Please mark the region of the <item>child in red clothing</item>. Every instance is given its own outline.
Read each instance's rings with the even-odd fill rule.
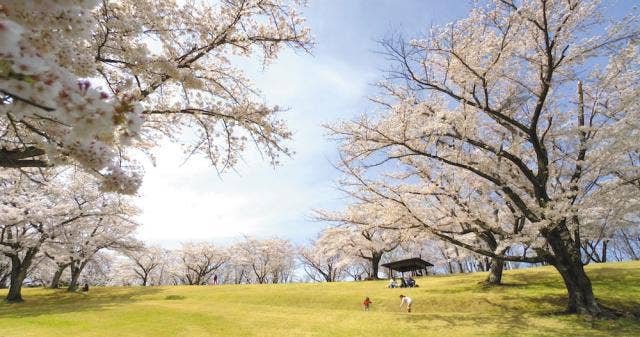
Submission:
[[[372,302],[370,301],[369,297],[366,297],[363,303],[363,307],[365,311],[369,311],[369,307]]]

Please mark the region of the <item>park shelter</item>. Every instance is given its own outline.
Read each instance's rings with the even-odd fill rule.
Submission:
[[[382,267],[388,268],[388,274],[391,279],[393,270],[394,271],[400,272],[403,277],[405,272],[411,272],[413,276],[420,275],[427,275],[428,273],[427,268],[434,265],[419,258],[411,258],[383,264],[382,263]]]

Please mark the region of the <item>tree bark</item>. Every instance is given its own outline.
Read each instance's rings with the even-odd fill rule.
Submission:
[[[503,271],[504,267],[504,260],[492,258],[490,263],[489,274],[486,280],[486,283],[493,285],[500,285]]]
[[[71,278],[67,291],[72,292],[77,290],[78,286],[78,281],[80,273],[75,270],[77,270],[76,268],[72,268]]]
[[[21,295],[21,291],[24,280],[26,277],[26,271],[28,267],[23,264],[26,263],[30,263],[30,259],[26,261],[27,257],[25,257],[25,261],[20,261],[20,258],[16,255],[12,255],[14,256],[10,256],[11,262],[10,285],[9,291],[6,300],[9,302],[22,302],[23,300]]]
[[[547,233],[547,240],[554,254],[550,259],[549,263],[553,265],[560,273],[564,281],[568,294],[569,300],[567,308],[567,312],[572,313],[587,314],[597,316],[601,314],[602,310],[595,298],[590,280],[584,270],[580,254],[580,248],[575,249],[570,233],[564,224],[559,224]]]
[[[55,289],[59,288],[60,284],[60,280],[63,273],[69,265],[65,264],[66,265],[58,265],[58,268],[54,274],[49,288],[54,289]]]
[[[76,291],[78,287],[78,281],[82,271],[84,268],[87,262],[83,262],[78,265],[77,262],[75,262],[71,264],[71,278],[70,283],[67,290],[70,292]]]
[[[39,248],[28,248],[22,260],[21,261],[19,255],[7,255],[11,261],[10,285],[6,300],[9,302],[22,302],[23,300],[21,294],[22,285],[27,275],[27,272],[33,260],[33,258],[38,252]]]
[[[378,274],[379,268],[379,264],[382,257],[382,254],[377,253],[373,254],[370,260],[371,264],[371,269],[372,273],[371,277],[374,279],[379,279]]]

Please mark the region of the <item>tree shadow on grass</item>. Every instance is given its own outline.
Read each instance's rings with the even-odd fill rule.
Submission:
[[[492,294],[500,294],[500,301],[494,301],[490,297],[481,299],[493,308],[483,313],[470,313],[466,315],[458,313],[446,314],[412,314],[403,318],[427,330],[436,326],[463,331],[487,328],[487,335],[496,330],[515,336],[521,331],[538,331],[542,334],[549,333],[554,335],[583,336],[586,328],[590,335],[599,336],[617,335],[640,336],[640,322],[637,318],[640,312],[640,297],[634,295],[640,291],[640,274],[636,271],[625,268],[608,268],[588,271],[600,303],[605,307],[624,311],[628,313],[615,319],[596,319],[566,313],[567,299],[565,287],[559,274],[553,275],[547,272],[538,274],[509,274],[509,284],[500,286],[490,286],[480,283],[471,289],[471,293]],[[509,291],[510,287],[518,289],[516,293]],[[578,331],[575,327],[581,327],[583,331]],[[600,286],[603,291],[597,291]],[[545,322],[549,322],[548,327]]]
[[[42,315],[46,315],[88,311],[104,310],[116,306],[125,306],[145,299],[140,297],[158,294],[164,290],[162,288],[154,287],[125,287],[121,288],[95,288],[87,294],[83,294],[78,292],[68,292],[65,290],[48,290],[38,289],[44,293],[32,294],[28,293],[24,295],[25,301],[21,303],[14,303],[0,302],[0,318],[15,318],[34,317]]]
[[[585,336],[585,329],[589,331],[588,336],[637,336],[640,332],[640,322],[628,319],[616,320],[594,320],[568,314],[562,311],[551,311],[540,313],[530,313],[514,310],[498,314],[478,313],[467,315],[426,313],[422,314],[409,314],[403,317],[404,320],[426,331],[432,331],[435,327],[448,330],[451,334],[475,334],[503,336],[505,335],[516,336],[522,333],[561,336]],[[558,298],[553,298],[553,302],[558,302]],[[505,306],[498,305],[507,309],[511,309]],[[575,329],[579,326],[583,329]]]
[[[435,326],[442,328],[450,329],[449,332],[464,331],[470,329],[478,329],[482,330],[485,325],[487,328],[496,329],[502,331],[503,333],[517,335],[517,332],[513,330],[515,326],[520,330],[528,330],[530,325],[527,319],[521,315],[491,315],[487,314],[465,315],[426,314],[411,314],[405,316],[404,319],[409,322],[418,326],[419,328],[427,330],[431,329]],[[483,332],[488,335],[488,331]]]

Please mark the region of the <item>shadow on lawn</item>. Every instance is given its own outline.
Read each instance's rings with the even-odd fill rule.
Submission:
[[[412,314],[404,316],[405,320],[427,331],[435,326],[442,328],[451,329],[450,332],[476,330],[486,327],[482,335],[511,335],[516,336],[525,331],[536,332],[542,335],[551,334],[555,336],[585,336],[585,331],[576,330],[576,324],[591,331],[588,335],[597,336],[611,336],[622,335],[629,336],[636,335],[640,330],[640,326],[633,323],[619,324],[615,321],[591,321],[579,318],[574,324],[552,324],[547,328],[538,321],[528,319],[536,316],[528,316],[515,312],[510,314],[496,315],[481,314],[468,316],[433,314]],[[557,314],[546,318],[554,318],[561,319],[561,315]]]
[[[454,329],[483,326],[516,335],[521,331],[540,328],[528,318],[571,320],[575,317],[575,323],[593,331],[593,335],[636,335],[640,328],[640,321],[626,315],[619,320],[593,320],[582,317],[566,314],[564,310],[567,304],[566,290],[560,275],[545,271],[537,274],[509,274],[510,283],[499,286],[489,286],[481,283],[472,288],[473,293],[502,293],[502,302],[497,302],[485,297],[482,300],[496,309],[496,313],[481,313],[470,315],[422,314],[405,315],[404,319],[425,329],[435,326],[445,326]],[[596,295],[603,306],[629,312],[640,318],[640,298],[634,295],[640,291],[640,275],[637,271],[626,268],[606,268],[587,271],[594,286]],[[574,324],[554,324],[553,335],[582,336],[584,332],[576,332]],[[509,288],[518,288],[519,294],[510,294]],[[533,310],[523,308],[522,301],[526,301]],[[598,287],[603,287],[600,292]]]
[[[516,327],[520,330],[528,330],[530,325],[527,319],[521,315],[489,315],[483,314],[462,316],[458,315],[428,314],[412,314],[404,317],[409,322],[417,325],[423,329],[428,329],[433,327],[434,325],[442,327],[442,322],[445,322],[445,327],[457,330],[459,329],[464,331],[466,327],[470,327],[475,328],[483,326],[490,326],[504,332],[511,331],[515,336],[518,333],[512,329]],[[433,324],[435,322],[439,323]]]
[[[106,289],[96,288],[86,295],[78,292],[70,293],[65,290],[40,290],[47,292],[43,294],[24,294],[25,301],[21,303],[12,303],[0,302],[0,318],[13,318],[32,317],[45,315],[78,312],[83,311],[93,311],[120,306],[128,305],[144,299],[138,297],[157,294],[163,291],[161,288],[151,287],[128,287],[126,288],[120,288],[114,291],[114,288]]]

